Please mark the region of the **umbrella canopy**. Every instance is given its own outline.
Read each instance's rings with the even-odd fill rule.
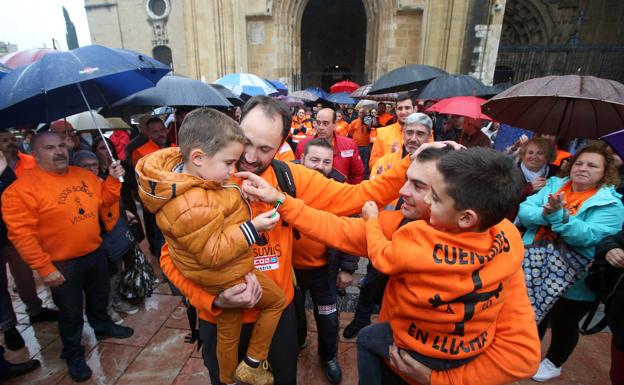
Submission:
[[[303,100],[313,102],[319,99],[319,97],[315,94],[311,92],[306,90],[301,90],[303,91],[299,91],[291,92],[289,96],[295,97]]]
[[[379,101],[391,101],[393,102],[397,100],[399,93],[392,93],[373,95],[369,95],[369,92],[373,84],[368,84],[363,86],[362,86],[357,89],[350,94],[350,97],[356,99],[363,99]]]
[[[238,106],[242,107],[244,105],[244,101],[239,97],[227,88],[224,86],[217,84],[211,84],[211,86],[217,90],[223,96],[234,106]]]
[[[106,119],[112,129],[125,130],[130,130],[131,126],[125,122],[122,118],[118,117],[111,117]]]
[[[362,108],[370,110],[370,109],[377,108],[378,104],[378,102],[373,100],[369,100],[363,99],[364,100],[360,100],[355,107],[355,109],[359,109]]]
[[[465,75],[449,75],[438,76],[429,82],[417,93],[417,99],[432,99],[436,100],[458,96],[478,96],[491,95],[491,88],[487,86],[473,76]]]
[[[23,50],[12,53],[5,55],[0,58],[0,64],[5,65],[10,68],[15,68],[33,63],[40,59],[42,57],[51,52],[55,52],[55,50],[47,48],[39,48],[37,49],[33,49]]]
[[[242,73],[236,73],[227,75],[215,81],[216,84],[219,84],[227,88],[235,94],[239,96],[243,94],[250,96],[264,95],[267,96],[278,94],[278,91],[271,85],[264,80],[254,74]]]
[[[340,81],[330,86],[330,91],[332,94],[342,92],[347,93],[351,93],[358,89],[360,85],[354,82],[347,80],[343,80],[345,81]]]
[[[423,87],[427,82],[439,76],[447,75],[447,72],[432,66],[418,64],[414,65],[406,66],[395,69],[379,78],[372,86],[368,94],[380,94],[394,92],[407,91]]]
[[[280,95],[288,95],[288,89],[286,85],[276,80],[272,80],[266,79],[264,80],[269,83],[271,85],[277,90]]]
[[[485,120],[493,120],[490,117],[482,112],[481,105],[487,100],[472,96],[458,96],[455,97],[444,99],[433,105],[427,109],[427,112],[436,112],[444,114],[449,114]]]
[[[304,106],[305,102],[301,99],[296,97],[281,95],[277,97],[277,99],[283,102],[290,107],[299,107]]]
[[[624,129],[611,133],[601,137],[602,140],[608,143],[621,158],[624,159]]]
[[[149,88],[128,97],[114,104],[113,107],[122,106],[171,106],[175,107],[182,106],[210,107],[221,108],[229,108],[233,106],[222,94],[211,86],[200,81],[180,76],[171,75],[163,77],[159,80],[155,87]]]
[[[89,106],[94,109],[109,105],[129,95],[153,86],[170,70],[167,66],[149,57],[132,51],[121,49],[113,49],[97,45],[90,45],[70,51],[48,53],[35,63],[13,70],[0,80],[0,125],[4,127],[33,123],[46,122],[87,110]]]
[[[327,100],[329,94],[321,88],[319,87],[309,87],[304,90],[313,94],[319,98],[320,99]]]
[[[327,101],[337,104],[355,105],[357,101],[349,97],[349,93],[345,92],[340,92],[338,93],[334,93],[329,95],[327,99]]]
[[[3,64],[0,64],[0,78],[4,77],[7,73],[11,71],[11,68],[10,68]]]
[[[483,106],[486,113],[495,119],[513,126],[527,129],[539,133],[550,134],[560,137],[597,139],[624,127],[624,84],[615,81],[588,76],[567,75],[563,76],[550,76],[533,79],[520,83],[495,96]]]
[[[67,117],[66,120],[76,131],[87,131],[100,129],[101,130],[105,130],[112,129],[112,127],[105,117],[99,114],[95,111],[92,111],[95,118],[95,122],[90,113],[92,112],[86,111],[81,113],[80,113]]]

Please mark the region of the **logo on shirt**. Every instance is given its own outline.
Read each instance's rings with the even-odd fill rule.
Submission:
[[[253,258],[254,266],[257,269],[261,271],[277,270],[279,267],[279,260],[277,256],[273,255],[267,255],[265,256],[258,256]]]
[[[85,194],[89,197],[93,197],[93,192],[89,188],[89,187],[83,179],[80,185],[76,185],[65,188],[59,195],[57,201],[58,205],[64,205],[71,194],[81,192]]]
[[[345,158],[349,157],[353,157],[354,153],[354,150],[352,149],[348,149],[350,150],[345,150],[341,151],[341,157]]]

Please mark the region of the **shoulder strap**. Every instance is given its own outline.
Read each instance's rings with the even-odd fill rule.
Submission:
[[[292,172],[289,167],[285,162],[279,160],[273,159],[271,163],[277,178],[278,185],[282,191],[286,194],[290,195],[291,197],[296,198],[296,188],[293,177]],[[293,229],[293,234],[296,239],[300,239],[301,236],[298,230]],[[282,226],[290,226],[287,222],[282,220]]]
[[[584,335],[591,335],[599,332],[603,330],[608,324],[607,316],[603,315],[602,319],[595,324],[595,325],[590,328],[590,324],[595,317],[599,306],[601,301],[595,301],[592,305],[584,321],[582,326],[580,327],[579,332]]]

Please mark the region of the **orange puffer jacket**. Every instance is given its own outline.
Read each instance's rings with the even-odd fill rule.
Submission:
[[[142,158],[138,163],[136,169],[139,187],[139,195],[145,208],[156,215],[157,224],[169,245],[169,253],[176,267],[188,278],[201,285],[214,287],[228,284],[241,278],[253,269],[251,246],[260,238],[250,221],[251,210],[242,197],[238,185],[221,185],[216,182],[204,180],[186,173],[177,172],[183,161],[179,148],[168,148],[157,151]]]

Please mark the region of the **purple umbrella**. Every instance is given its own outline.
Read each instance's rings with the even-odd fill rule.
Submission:
[[[624,129],[602,136],[601,139],[610,145],[617,154],[624,160]]]

